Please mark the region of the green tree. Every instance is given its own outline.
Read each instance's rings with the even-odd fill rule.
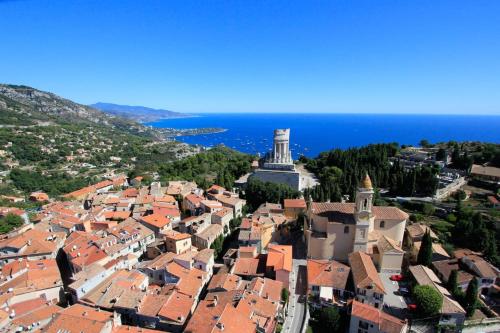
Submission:
[[[432,239],[429,231],[427,231],[424,235],[422,239],[421,245],[418,253],[417,260],[417,264],[423,265],[426,266],[430,266],[432,262],[432,256],[433,252],[432,247]]]
[[[10,231],[23,225],[24,221],[21,217],[17,215],[12,213],[7,213],[4,218],[0,218],[0,233],[5,233]]]
[[[445,161],[446,159],[447,153],[445,149],[441,148],[440,147],[436,154],[436,157],[435,157],[437,161]]]
[[[429,216],[434,214],[435,210],[435,208],[432,204],[426,203],[422,206],[422,211],[424,214]]]
[[[341,318],[337,307],[323,307],[319,315],[319,327],[321,332],[336,332],[340,331],[341,322]]]
[[[443,300],[443,296],[436,290],[432,287],[427,285],[419,285],[413,288],[413,296],[417,305],[420,314],[424,317],[430,317],[438,314],[441,309]]]
[[[477,306],[478,285],[478,281],[476,277],[475,277],[470,281],[465,294],[464,301],[464,305],[466,312],[467,316],[469,317],[473,316]]]
[[[456,295],[459,293],[458,280],[458,271],[456,270],[452,270],[448,279],[447,286],[448,290],[455,296]]]
[[[420,139],[419,145],[424,148],[426,148],[430,146],[430,144],[428,140],[426,139],[422,139],[421,141]]]
[[[289,293],[288,289],[284,288],[282,288],[281,293],[281,300],[285,305],[288,301],[289,297]]]

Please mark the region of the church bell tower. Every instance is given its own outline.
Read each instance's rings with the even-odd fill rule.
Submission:
[[[354,215],[356,223],[356,230],[353,251],[358,251],[367,252],[368,248],[368,233],[373,230],[374,217],[372,213],[373,199],[374,193],[371,180],[368,174],[366,175],[357,191],[355,201],[355,208]]]

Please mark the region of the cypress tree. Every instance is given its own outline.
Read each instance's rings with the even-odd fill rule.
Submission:
[[[474,314],[477,304],[478,286],[478,282],[475,276],[469,283],[465,295],[464,303],[467,316],[470,317]]]
[[[424,235],[422,240],[420,249],[418,253],[417,259],[417,263],[421,265],[428,266],[432,263],[432,240],[429,231],[427,231]]]
[[[453,296],[456,296],[458,293],[458,281],[457,283],[458,277],[458,271],[456,270],[452,270],[448,279],[447,286],[448,290],[452,293]]]

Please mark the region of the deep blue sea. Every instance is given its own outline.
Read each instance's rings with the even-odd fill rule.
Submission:
[[[273,133],[274,128],[291,128],[290,146],[295,159],[301,154],[311,157],[317,156],[321,152],[336,148],[345,148],[365,145],[371,143],[380,143],[397,142],[401,144],[417,145],[421,139],[426,139],[432,142],[437,142],[453,140],[458,141],[480,141],[500,143],[500,116],[437,115],[338,114],[229,114],[204,114],[197,117],[176,119],[167,119],[147,124],[156,127],[181,128],[219,127],[227,129],[226,132],[214,134],[176,137],[180,141],[192,144],[198,144],[209,147],[222,144],[240,151],[253,154],[266,152],[272,147]]]

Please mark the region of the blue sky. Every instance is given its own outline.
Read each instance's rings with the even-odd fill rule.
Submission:
[[[33,86],[84,103],[102,101],[162,108],[183,112],[331,112],[500,114],[500,1],[435,1],[357,1],[353,0],[337,1],[250,1],[189,1],[110,0],[84,1],[30,0],[0,1],[0,81]]]

